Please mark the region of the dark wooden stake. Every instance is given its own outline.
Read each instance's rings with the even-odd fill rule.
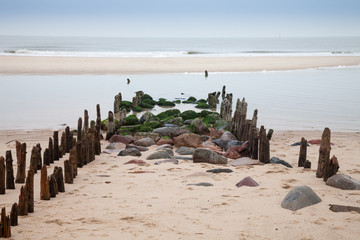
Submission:
[[[308,160],[307,159],[304,163],[304,168],[309,169],[311,169],[311,162]]]
[[[70,148],[72,140],[71,134],[70,133],[70,129],[68,125],[65,130],[65,153],[69,153],[70,152]]]
[[[40,199],[43,200],[50,200],[49,186],[49,182],[47,174],[47,167],[44,165],[43,164],[41,171],[41,184]]]
[[[28,170],[28,174],[26,180],[26,186],[28,193],[27,192],[28,200],[28,211],[29,213],[33,213],[34,211],[34,172],[32,170]]]
[[[220,111],[220,115],[222,119],[231,122],[232,120],[232,94],[227,94],[225,98],[221,103]]]
[[[36,145],[38,152],[38,157],[37,161],[38,159],[37,166],[37,170],[41,170],[42,164],[42,156],[41,151],[42,149],[40,144],[39,143]]]
[[[77,141],[81,141],[82,135],[82,119],[80,116],[78,120],[77,131]]]
[[[54,153],[53,142],[51,137],[49,137],[49,142],[48,146],[49,152],[49,157],[50,163],[54,163]]]
[[[61,139],[61,146],[59,147],[59,151],[60,151],[62,156],[66,154],[66,133],[64,132],[62,132]]]
[[[38,158],[37,154],[38,156],[38,150],[36,146],[33,146],[31,153],[30,160],[30,164],[29,169],[31,170],[35,173],[37,173],[37,168]]]
[[[84,160],[82,150],[83,149],[82,145],[83,143],[83,139],[81,142],[77,142],[76,147],[76,153],[77,163],[77,167],[82,168],[84,165]]]
[[[65,160],[64,162],[65,178],[65,183],[69,184],[73,184],[73,167],[70,162],[69,160]]]
[[[259,161],[265,163],[270,163],[270,151],[269,140],[266,135],[266,131],[264,127],[265,126],[261,126],[259,137]]]
[[[55,176],[57,183],[59,193],[60,192],[65,192],[65,187],[64,180],[63,171],[61,167],[56,166],[54,169],[53,175]]]
[[[50,198],[55,198],[57,193],[58,193],[56,178],[54,175],[55,174],[51,174],[48,178],[49,184],[49,188]]]
[[[44,152],[43,161],[44,165],[49,166],[50,166],[50,155],[49,150],[47,147]]]
[[[318,165],[316,175],[317,178],[321,178],[324,177],[325,171],[326,163],[329,163],[331,146],[330,147],[330,142],[331,132],[329,128],[325,128],[323,132],[320,146],[319,150],[319,154]]]
[[[106,140],[108,140],[115,134],[116,128],[115,130],[114,116],[113,112],[109,111],[108,114],[107,132],[106,136]]]
[[[18,207],[17,203],[14,203],[12,206],[10,214],[10,225],[13,226],[17,226],[18,224]]]
[[[28,215],[28,190],[26,184],[25,186],[21,186],[19,198],[18,209],[18,214],[19,216],[23,216]]]
[[[25,169],[26,171],[26,143],[22,143],[22,145],[20,142],[16,141],[16,146],[17,164],[17,173],[15,181],[17,183],[25,183],[26,174]]]
[[[336,174],[339,168],[339,164],[337,159],[335,155],[329,160],[329,161],[326,165],[324,175],[324,181],[326,182],[328,178]]]
[[[0,156],[0,194],[5,194],[6,188],[6,175],[5,160],[3,156]]]
[[[12,157],[11,150],[7,150],[9,151],[6,151],[6,188],[9,189],[15,189],[14,176],[13,165],[13,161]]]
[[[77,174],[77,150],[78,149],[74,148],[70,151],[69,159],[69,163],[71,167],[72,178],[76,178]],[[77,148],[77,145],[76,146]],[[66,169],[65,170],[66,172]],[[65,181],[66,183],[66,180]]]
[[[53,133],[54,149],[54,159],[55,161],[60,159],[59,143],[58,131],[54,131]]]
[[[274,132],[273,128],[272,130],[271,128],[268,132],[267,137],[269,141],[270,141]]]
[[[307,157],[307,140],[303,137],[301,140],[300,150],[299,155],[298,163],[298,167],[303,167]]]
[[[4,238],[10,238],[11,236],[11,230],[10,217],[8,216],[6,216],[5,221],[3,223],[4,234]]]
[[[89,127],[89,120],[88,111],[86,110],[84,110],[84,132],[86,132]]]

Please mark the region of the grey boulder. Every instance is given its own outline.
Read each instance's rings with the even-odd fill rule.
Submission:
[[[224,157],[209,149],[203,148],[196,148],[193,155],[193,162],[196,163],[203,162],[215,164],[227,164],[227,158]]]
[[[145,147],[150,147],[148,146],[154,145],[156,144],[154,140],[150,138],[142,138],[144,139],[140,139],[134,142],[134,145]]]
[[[360,181],[357,180],[350,177],[350,176],[343,174],[336,174],[332,176],[326,181],[326,185],[345,190],[360,190]]]
[[[310,187],[306,186],[300,186],[293,188],[286,196],[282,202],[281,205],[283,208],[288,209],[293,211],[309,206],[319,203],[321,200],[318,196]]]

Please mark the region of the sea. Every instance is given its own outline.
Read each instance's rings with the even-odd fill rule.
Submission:
[[[327,127],[334,131],[360,132],[360,66],[352,66],[348,67],[340,65],[335,67],[284,71],[235,72],[222,73],[210,72],[207,78],[201,73],[126,75],[5,75],[0,73],[0,130],[11,129],[58,129],[66,125],[76,127],[78,117],[82,117],[84,109],[89,110],[90,118],[95,119],[96,104],[100,104],[103,119],[107,117],[108,112],[113,110],[114,96],[121,91],[124,100],[131,100],[137,90],[151,95],[154,99],[165,98],[169,100],[185,100],[191,96],[201,99],[206,99],[209,92],[220,91],[225,85],[227,93],[233,93],[233,108],[235,108],[236,100],[245,98],[248,103],[248,118],[252,117],[253,110],[258,109],[259,124],[275,130],[321,130]],[[105,57],[231,57],[281,56],[360,56],[360,37],[296,38],[128,38],[54,37],[0,36],[0,55],[17,56],[40,56]],[[190,109],[200,111],[191,104],[178,104],[174,107],[182,111]],[[152,110],[155,114],[166,109],[157,107]],[[219,111],[219,107],[213,111]],[[130,83],[126,82],[129,77]]]

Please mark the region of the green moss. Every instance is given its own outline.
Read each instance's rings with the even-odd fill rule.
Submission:
[[[180,117],[172,117],[172,119],[167,120],[163,123],[168,124],[174,124],[178,126],[183,126],[184,124],[184,122],[182,118]]]
[[[160,121],[148,121],[144,123],[143,122],[142,126],[147,127],[153,129],[161,127],[162,125]]]
[[[184,104],[195,104],[197,102],[191,101],[186,100],[186,101],[181,102]]]
[[[197,108],[206,109],[210,108],[210,106],[208,104],[204,103],[198,103],[195,107]]]
[[[198,117],[199,116],[195,111],[191,110],[188,110],[183,112],[179,115],[183,118],[184,121],[190,119],[194,119]]]
[[[194,102],[195,102],[198,100],[194,97],[192,96],[188,98],[187,101]]]
[[[139,131],[142,125],[138,124],[139,125],[122,126],[122,127],[118,129],[118,133],[121,133],[119,134],[126,132],[134,132],[132,133]]]
[[[174,100],[173,103],[178,104],[182,103],[181,102],[180,100]]]
[[[215,113],[214,113],[207,115],[203,120],[204,124],[208,126],[212,125],[210,124],[216,124],[214,123],[218,120],[220,120],[220,118],[219,114]]]
[[[222,119],[218,120],[216,120],[214,125],[214,129],[219,130],[229,130],[230,132],[231,128],[231,123]]]
[[[147,100],[153,100],[153,99],[150,95],[146,94],[145,94],[143,95],[142,95],[141,99],[142,101]]]
[[[132,111],[137,112],[142,112],[143,110],[143,108],[139,106],[136,107],[132,109],[134,110]]]
[[[174,107],[175,105],[176,104],[170,101],[159,101],[158,104],[160,106],[167,106]]]
[[[165,140],[170,139],[172,139],[168,136],[162,136],[161,139],[167,139]]]
[[[207,100],[203,99],[199,99],[196,103],[207,103]]]
[[[206,110],[202,110],[199,115],[200,115],[200,117],[204,118],[210,114],[218,114],[218,113]]]
[[[126,109],[126,111],[130,111],[132,104],[132,102],[128,101],[122,101],[120,107],[120,109]]]
[[[103,120],[102,121],[101,123],[106,125],[108,121],[108,118],[107,118]]]
[[[132,114],[133,115],[130,115],[123,120],[125,120],[124,124],[127,125],[134,125],[139,124],[139,120],[136,115]]]
[[[171,110],[166,110],[165,112],[167,116],[174,116],[175,117],[180,116],[180,112],[181,114],[180,110],[176,109],[169,109]]]

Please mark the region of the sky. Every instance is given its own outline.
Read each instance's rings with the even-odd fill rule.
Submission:
[[[0,35],[64,36],[130,37],[280,37],[308,37],[339,36],[360,36],[360,0],[125,0],[0,0]]]

